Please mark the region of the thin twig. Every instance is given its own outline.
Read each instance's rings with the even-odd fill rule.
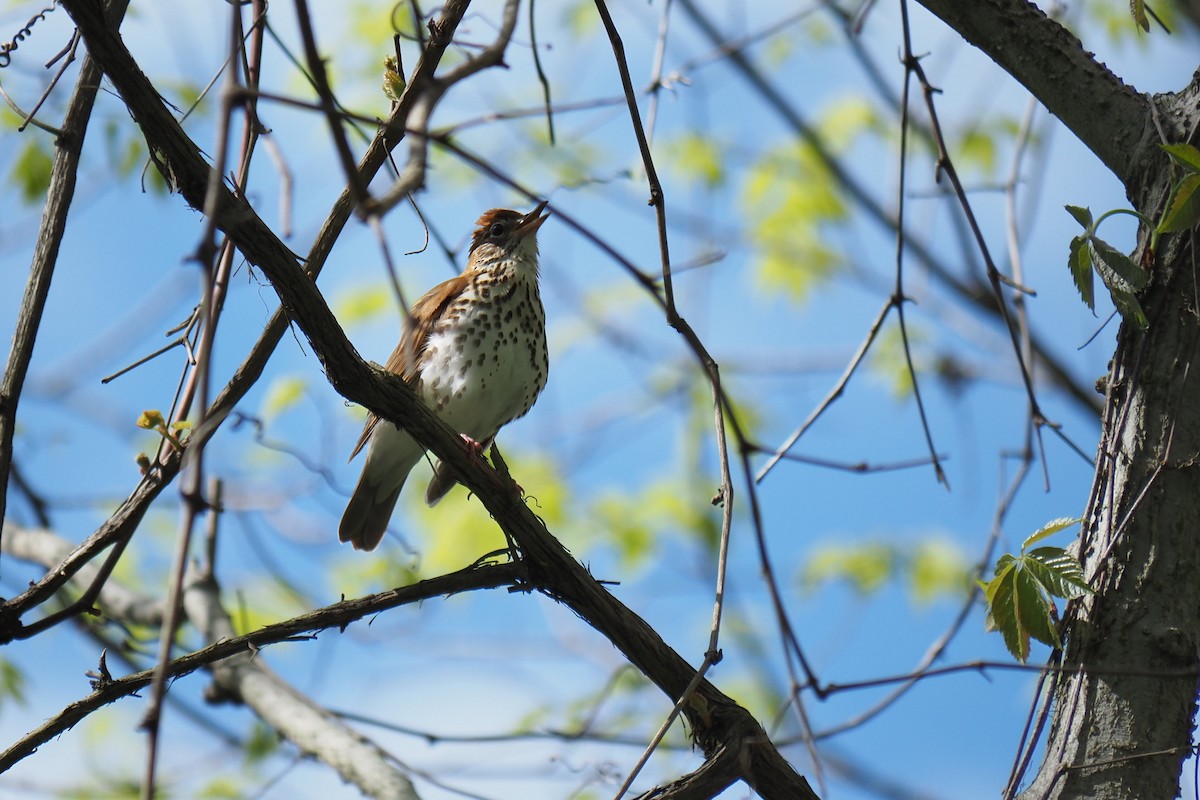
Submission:
[[[548,143],[553,147],[556,143],[550,83],[544,71],[537,42],[535,18],[535,0],[529,0],[529,17],[530,47],[537,76],[543,92],[544,110],[547,125]]]
[[[678,313],[675,303],[667,232],[665,198],[654,164],[645,130],[642,124],[636,95],[629,72],[622,41],[604,0],[595,0],[596,7],[609,39],[616,61],[622,86],[650,192],[648,204],[655,209],[659,240],[663,288],[667,321],[672,327],[677,327]]]
[[[931,128],[937,147],[937,170],[948,177],[983,258],[997,311],[1009,334],[1022,381],[1035,423],[1035,430],[1045,485],[1049,490],[1049,474],[1041,431],[1048,418],[1042,413],[1033,387],[1033,377],[1022,347],[1020,333],[1010,314],[1007,300],[1001,283],[1012,285],[1012,281],[1002,281],[1000,272],[995,265],[983,234],[947,149],[933,100],[934,90],[912,49],[907,0],[901,0],[900,6],[902,22],[903,58],[906,74],[915,76],[921,85]],[[1051,424],[1051,429],[1057,431],[1057,427]]]
[[[471,58],[458,65],[439,78],[430,77],[419,89],[415,89],[410,81],[401,102],[411,93],[414,97],[406,128],[387,128],[389,134],[405,131],[410,141],[409,158],[405,167],[389,189],[371,202],[365,211],[382,215],[424,184],[427,161],[427,131],[432,109],[450,87],[483,70],[502,65],[518,19],[519,3],[515,0],[506,0],[499,29],[493,42]],[[444,49],[449,43],[453,31],[442,24],[430,22],[431,44]],[[461,6],[458,16],[465,12],[467,0],[458,0],[458,3],[448,3],[444,14],[449,14],[451,6]]]
[[[665,197],[653,160],[647,135],[642,123],[621,37],[603,0],[596,0],[596,7],[608,36],[615,58],[633,129],[638,145],[650,192],[650,204],[655,208],[662,268],[662,283],[667,323],[677,330],[691,345],[708,377],[712,393],[715,432],[718,447],[721,482],[719,498],[723,509],[713,616],[709,642],[702,665],[641,757],[631,770],[617,795],[617,800],[626,792],[681,709],[704,676],[710,665],[720,660],[719,642],[720,626],[725,593],[725,580],[734,498],[725,428],[726,399],[721,388],[718,365],[707,352],[694,332],[679,314],[675,305],[668,240]]]
[[[338,105],[333,95],[324,61],[319,53],[306,0],[294,0],[307,65],[318,95],[320,106],[328,121],[333,142],[355,205],[361,208],[368,202],[369,194],[355,163],[339,116]]]
[[[103,72],[97,62],[89,55],[84,60],[57,139],[45,206],[23,298],[5,369],[0,380],[0,519],[4,519],[17,410],[37,337],[60,247],[66,228],[67,215],[74,197],[75,184],[86,131]],[[129,0],[111,0],[107,12],[115,23],[123,17]]]
[[[216,245],[216,210],[228,154],[231,118],[238,98],[235,89],[239,82],[236,55],[244,45],[240,5],[230,7],[229,46],[229,64],[216,133],[217,144],[204,203],[205,223],[196,255],[201,271],[201,327],[194,382],[199,408],[198,426],[203,426],[209,406],[213,344],[234,254],[233,241],[227,238],[219,252]],[[151,800],[155,797],[162,708],[166,690],[167,668],[181,616],[185,577],[193,532],[199,516],[209,509],[203,497],[205,442],[199,442],[184,452],[185,483],[181,489],[183,512],[173,562],[155,672],[148,706],[141,726],[148,736],[145,778],[141,787],[143,800]],[[248,130],[242,141],[239,186],[243,185],[252,155],[254,118],[252,113],[244,115],[243,126]],[[186,414],[188,404],[184,404],[179,413]]]
[[[663,73],[671,16],[673,0],[666,0],[659,16],[659,22],[656,38],[654,58],[651,70],[651,78],[648,91],[650,96],[646,127],[647,131],[647,140],[652,143],[655,131],[657,115],[662,90],[666,85],[663,79]]]
[[[28,113],[22,123],[18,128],[18,132],[23,132],[30,123],[46,101],[52,91],[74,60],[80,40],[78,32],[74,32],[67,46],[61,51],[60,56],[66,56],[62,64],[38,100]]]
[[[729,62],[746,80],[770,110],[774,112],[810,147],[822,166],[868,219],[895,235],[897,227],[895,217],[871,192],[869,186],[854,176],[820,132],[741,50],[734,48],[727,55]],[[911,236],[906,243],[911,255],[936,278],[938,282],[963,302],[994,317],[999,313],[990,294],[980,291],[978,282],[960,277],[950,265],[935,255],[928,244]],[[1060,359],[1051,352],[1046,344],[1034,336],[1032,340],[1037,357],[1046,374],[1082,408],[1095,415],[1100,413],[1101,405],[1091,387],[1075,379]],[[719,46],[724,44],[723,34],[695,0],[678,0],[678,4],[711,42]]]
[[[936,449],[920,389],[920,384],[912,357],[910,339],[905,318],[904,269],[907,236],[904,221],[908,147],[909,92],[911,73],[909,66],[911,47],[908,31],[907,7],[903,0],[901,4],[905,53],[905,75],[902,89],[900,131],[900,155],[898,183],[898,205],[896,215],[895,285],[892,300],[896,310],[906,364],[912,385],[913,394],[927,447],[934,460],[933,464],[938,482],[949,489],[948,479],[936,456]]]
[[[772,457],[755,475],[755,483],[760,483],[781,460],[785,458],[790,450],[832,403],[842,395],[852,376],[863,361],[871,346],[881,330],[889,312],[895,307],[894,298],[889,298],[881,308],[858,349],[852,357],[838,380],[827,394],[808,416],[774,452]]]

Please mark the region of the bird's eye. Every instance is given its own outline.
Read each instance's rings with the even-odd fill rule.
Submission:
[[[505,224],[498,222],[492,224],[489,230],[489,236],[499,238],[505,233]]]

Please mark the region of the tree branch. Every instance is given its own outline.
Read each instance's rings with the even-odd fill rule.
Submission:
[[[459,571],[386,592],[337,603],[282,622],[269,625],[239,637],[222,639],[202,649],[172,660],[166,670],[169,677],[177,678],[240,654],[256,652],[266,645],[311,637],[314,633],[331,628],[343,629],[352,622],[391,608],[466,591],[510,585],[516,581],[518,570],[513,564],[474,565]],[[4,772],[48,742],[69,730],[96,710],[119,699],[133,694],[149,685],[154,669],[147,669],[122,678],[96,681],[91,695],[75,702],[0,753],[0,772]]]
[[[1084,49],[1078,38],[1026,0],[918,0],[922,5],[973,44],[1023,85],[1103,162],[1123,184],[1128,186],[1138,163],[1147,156],[1154,129],[1150,122],[1151,107],[1146,97],[1136,92]]]
[[[513,491],[511,485],[469,453],[455,432],[424,406],[401,377],[367,365],[351,345],[312,281],[301,269],[296,258],[244,200],[220,186],[213,219],[237,245],[248,261],[262,270],[278,294],[285,310],[306,336],[338,393],[399,425],[442,460],[480,500],[524,554],[533,583],[545,593],[569,606],[599,631],[672,700],[680,698],[696,672],[648,624],[609,594],[559,543]],[[193,207],[202,208],[210,168],[124,46],[116,32],[87,0],[62,0],[89,47],[128,106],[167,180]],[[737,749],[742,778],[756,783],[765,775],[790,798],[816,797],[807,783],[786,761],[751,714],[705,680],[685,708],[694,739],[710,757],[723,746]]]
[[[81,593],[93,586],[99,586],[95,600],[103,609],[105,615],[130,625],[161,626],[163,615],[163,603],[161,599],[142,595],[116,583],[98,581],[100,568],[89,562],[84,564],[72,577],[71,582]],[[22,561],[34,563],[49,569],[63,562],[75,548],[74,544],[50,530],[27,528],[6,521],[3,528],[3,552]]]
[[[408,778],[394,766],[387,753],[315,703],[276,674],[257,655],[253,647],[238,654],[220,660],[210,666],[215,687],[223,698],[231,698],[248,706],[259,718],[305,753],[325,762],[369,797],[392,800],[417,800],[417,793]],[[188,576],[184,588],[183,603],[190,621],[203,632],[206,640],[213,643],[235,639],[233,623],[220,602],[218,587],[213,579],[193,570]]]
[[[730,63],[747,81],[768,107],[778,115],[811,149],[837,183],[867,216],[890,232],[896,233],[898,220],[834,154],[832,146],[815,126],[809,123],[778,87],[740,50],[732,50],[728,55]],[[1001,321],[990,288],[978,281],[968,280],[953,271],[948,263],[938,258],[922,240],[909,236],[906,242],[907,250],[951,293],[997,321]],[[1076,379],[1042,339],[1030,331],[1030,341],[1041,368],[1079,405],[1098,418],[1103,405],[1091,386]],[[723,32],[693,0],[678,0],[679,5],[691,18],[711,42],[718,47],[728,46]]]

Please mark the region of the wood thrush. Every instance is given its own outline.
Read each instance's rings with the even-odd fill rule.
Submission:
[[[400,341],[385,367],[413,385],[424,402],[474,448],[487,448],[503,425],[526,414],[547,382],[548,364],[544,309],[539,295],[536,232],[548,217],[541,214],[548,202],[543,202],[527,215],[508,209],[490,209],[477,220],[466,269],[461,275],[438,285],[413,304]],[[404,430],[371,414],[350,459],[369,443],[364,468],[340,522],[339,539],[368,552],[380,543],[407,476],[424,455],[424,449]],[[439,461],[425,495],[431,507],[457,483],[455,476]]]

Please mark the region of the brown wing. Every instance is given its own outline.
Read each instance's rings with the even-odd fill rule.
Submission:
[[[436,286],[414,303],[410,311],[409,319],[405,321],[401,340],[385,364],[385,369],[399,375],[410,384],[415,382],[420,358],[426,347],[429,335],[452,301],[460,295],[470,281],[465,273]],[[359,453],[369,440],[380,419],[372,412],[368,418],[358,441],[350,456],[350,461]]]

